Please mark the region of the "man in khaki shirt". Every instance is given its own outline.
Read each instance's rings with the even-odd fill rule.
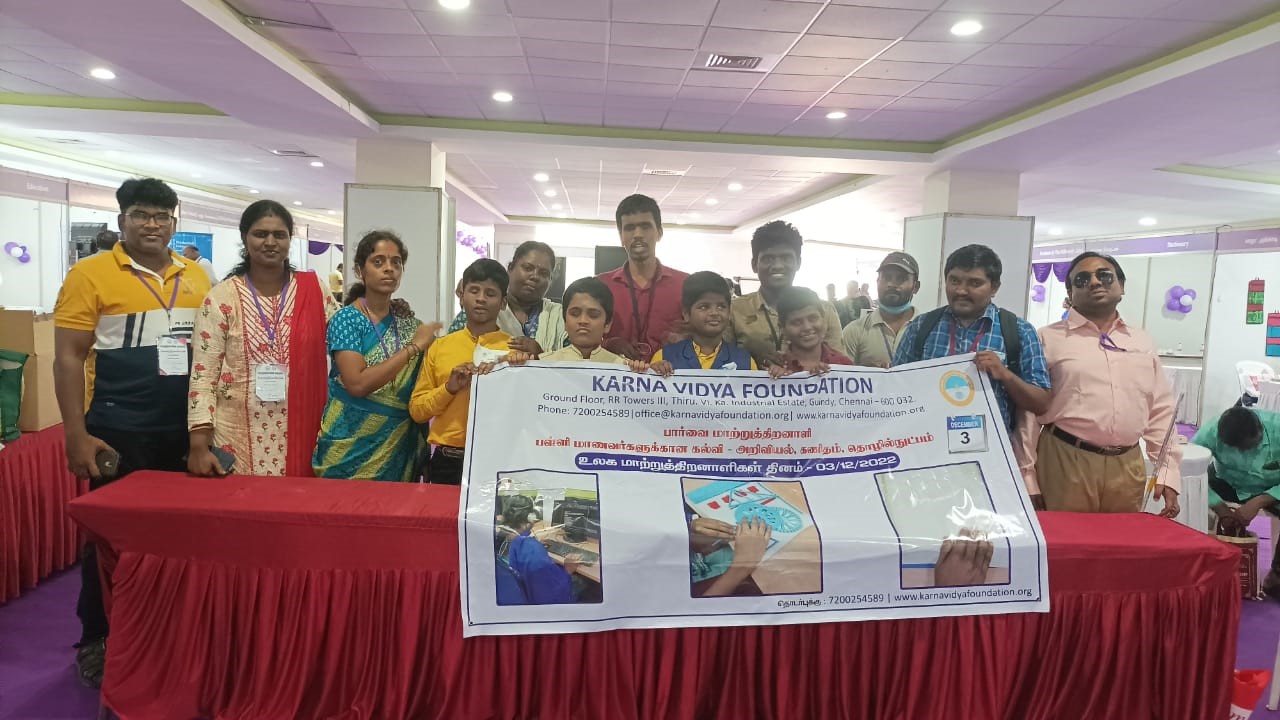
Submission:
[[[760,290],[733,300],[730,311],[730,321],[724,333],[724,339],[745,349],[762,369],[780,361],[785,343],[776,308],[777,299],[780,293],[793,285],[795,276],[800,266],[802,238],[798,230],[790,224],[780,220],[770,222],[756,229],[752,237],[752,267],[760,281]],[[841,347],[841,330],[838,313],[830,302],[823,301],[821,305],[826,327],[825,342],[833,348]]]
[[[891,366],[902,328],[914,317],[913,298],[920,288],[918,262],[910,255],[903,252],[891,252],[882,262],[878,270],[877,285],[879,308],[849,323],[843,330],[841,347],[855,365],[886,368]]]

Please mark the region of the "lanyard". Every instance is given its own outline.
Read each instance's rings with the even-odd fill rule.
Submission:
[[[775,350],[780,352],[781,348],[781,343],[775,327],[772,321],[767,304],[763,308],[763,315],[768,325],[772,342]]]
[[[648,334],[656,293],[656,284],[662,269],[659,263],[656,269],[653,278],[648,288],[649,292],[649,297],[643,325],[640,320],[638,297],[634,281],[631,275],[629,264],[625,264],[623,268],[632,304],[632,312],[634,328],[634,341],[636,345],[648,343]]]
[[[374,321],[369,311],[365,300],[361,297],[361,301],[362,308],[366,317],[370,322],[378,338],[379,344],[384,353],[384,359],[390,359],[394,353],[388,349],[384,342],[386,331],[380,331],[377,325]],[[403,347],[398,324],[393,316],[389,313],[388,317],[392,320],[391,327],[394,332],[395,338],[395,352],[399,352]]]
[[[953,318],[950,323],[950,338],[948,355],[956,355],[956,330],[957,324]],[[979,332],[968,352],[976,352],[983,337],[987,333]],[[980,323],[986,318],[979,318],[977,322]]]
[[[274,348],[277,331],[280,326],[281,318],[291,279],[291,274],[286,272],[286,280],[277,300],[274,324],[269,324],[258,295],[246,273],[245,282],[250,289],[261,324],[268,339],[269,344]]]
[[[170,332],[172,332],[172,325],[171,312],[175,305],[180,282],[180,275],[175,275],[174,280],[174,284],[170,300],[166,305],[160,294],[155,290],[135,268],[131,267],[131,271],[139,281],[155,298],[165,312],[169,322]],[[163,289],[163,279],[160,282],[161,292]]]

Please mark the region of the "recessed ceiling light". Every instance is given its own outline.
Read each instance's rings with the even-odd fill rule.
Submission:
[[[337,211],[331,209],[327,211],[327,214],[332,216],[337,214]]]
[[[203,178],[202,174],[198,172],[193,172],[192,174],[191,172],[191,177],[197,179]]]
[[[689,217],[693,219],[697,219],[701,217],[699,212],[694,211],[696,212],[693,212],[689,213]]]
[[[682,219],[677,219],[675,222],[676,225],[685,225],[685,221]]]
[[[1153,226],[1157,224],[1157,219],[1153,217],[1144,217],[1139,219],[1139,224],[1143,226]]]
[[[504,91],[495,91],[492,96],[492,100],[502,103],[508,103],[513,100],[513,96],[510,92]]]
[[[533,179],[537,182],[545,182],[549,181],[549,174],[542,172],[538,172],[533,175]]]
[[[97,67],[90,70],[90,75],[94,78],[102,80],[112,80],[116,78],[116,74],[109,69],[101,67]]]
[[[979,21],[970,19],[958,22],[951,27],[950,32],[954,35],[962,37],[972,36],[982,31],[983,26]]]
[[[558,212],[555,216],[558,218],[563,219],[567,217],[566,213],[562,212]]]
[[[316,161],[311,161],[309,166],[316,168],[322,168],[325,166],[323,162],[318,160]]]
[[[250,189],[248,190],[249,194],[260,194],[261,191],[257,189]]]
[[[1050,227],[1047,232],[1051,236],[1059,236],[1063,235],[1063,229],[1060,227]]]
[[[438,0],[438,4],[442,7],[449,10],[462,10],[468,8],[471,0]]]
[[[302,201],[296,201],[296,200],[291,203],[295,206],[302,206]]]
[[[732,192],[742,191],[743,185],[737,182],[732,182],[727,185],[727,189]]]
[[[711,206],[717,205],[719,201],[715,198],[708,198],[704,201],[706,205]]]
[[[114,158],[120,156],[120,152],[113,150],[108,150],[104,153],[106,157]]]
[[[834,120],[843,119],[847,117],[847,113],[843,111],[835,110],[836,111],[831,111],[826,114],[826,118]]]
[[[543,192],[544,197],[552,198],[556,197],[558,193],[555,189],[548,189]]]
[[[557,211],[562,209],[563,207],[560,203],[555,203],[551,205],[551,209]]]

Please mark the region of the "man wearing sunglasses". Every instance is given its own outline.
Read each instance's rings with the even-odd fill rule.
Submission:
[[[1176,402],[1151,337],[1143,329],[1127,325],[1116,310],[1124,294],[1125,274],[1115,258],[1087,251],[1073,259],[1068,276],[1070,309],[1066,318],[1038,331],[1055,391],[1047,410],[1036,417],[1024,417],[1013,443],[1031,499],[1041,509],[1082,512],[1141,512],[1146,504],[1147,473],[1138,442],[1144,439],[1148,456],[1158,466],[1156,495],[1164,500],[1163,517],[1174,517],[1179,513],[1180,463],[1183,452],[1175,441],[1165,448],[1174,420]]]

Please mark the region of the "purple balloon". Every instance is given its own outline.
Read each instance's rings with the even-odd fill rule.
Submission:
[[[1197,298],[1196,292],[1192,289],[1185,289],[1184,295],[1191,297],[1193,300]]]
[[[1167,301],[1165,306],[1167,310],[1172,311],[1178,311],[1182,308],[1177,298],[1172,298]]]
[[[15,242],[9,242],[4,245],[4,250],[5,254],[10,254],[16,248],[21,247]]]
[[[1184,314],[1192,313],[1193,307],[1189,305],[1185,306],[1180,306],[1179,311]]]
[[[1184,288],[1181,286],[1174,285],[1168,292],[1169,295],[1176,298],[1184,294]]]
[[[21,263],[25,264],[30,262],[32,258],[30,254],[25,251],[18,259]]]

